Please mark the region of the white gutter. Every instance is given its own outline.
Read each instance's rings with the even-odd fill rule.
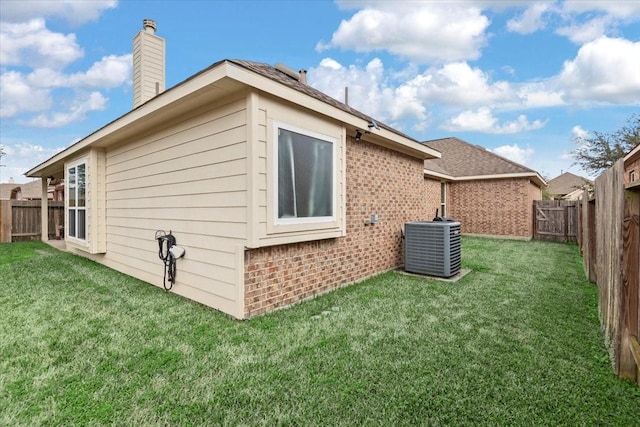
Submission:
[[[537,173],[533,172],[511,173],[503,174],[481,175],[468,176],[454,177],[426,169],[424,169],[424,174],[426,175],[449,180],[456,182],[480,180],[498,179],[521,178],[532,178],[541,186],[546,186],[547,184],[545,180]]]

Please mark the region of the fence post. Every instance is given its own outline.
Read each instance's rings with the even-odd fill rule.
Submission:
[[[0,200],[0,242],[11,242],[12,238],[11,234],[12,226],[12,211],[11,200]]]

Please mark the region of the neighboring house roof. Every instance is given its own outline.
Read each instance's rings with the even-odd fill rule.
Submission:
[[[579,200],[580,196],[584,193],[585,189],[580,188],[573,191],[563,196],[562,197],[563,200]]]
[[[580,176],[578,176],[569,172],[564,172],[564,173],[552,179],[548,182],[547,193],[554,195],[563,196],[571,193],[578,189],[580,189],[588,184],[592,184],[592,181]]]
[[[547,184],[538,172],[505,158],[495,154],[480,146],[474,145],[455,137],[440,139],[422,142],[427,146],[440,152],[442,156],[438,159],[425,159],[425,174],[454,181],[459,180],[467,180],[490,179],[527,177],[541,187]]]
[[[26,175],[32,177],[52,176],[62,179],[60,163],[73,154],[92,146],[104,147],[129,139],[132,134],[151,130],[195,108],[206,105],[212,101],[248,86],[280,98],[347,124],[347,129],[358,129],[367,134],[367,140],[410,155],[425,159],[441,156],[436,150],[425,146],[416,140],[384,124],[376,123],[374,119],[292,77],[267,64],[249,61],[225,59],[215,63],[173,87],[165,91],[94,132],[70,147],[28,171]],[[375,130],[373,124],[380,128]]]
[[[41,183],[39,180],[26,183],[8,183],[0,184],[0,199],[12,199],[12,192],[14,195],[13,199],[18,192],[20,194],[20,198],[24,200],[33,199],[41,199],[42,196]]]

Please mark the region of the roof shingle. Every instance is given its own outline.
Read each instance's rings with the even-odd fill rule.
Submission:
[[[422,142],[425,145],[442,153],[441,159],[433,159],[425,160],[425,169],[455,177],[499,175],[506,174],[526,173],[537,174],[537,172],[524,166],[495,154],[480,146],[471,144],[455,137],[446,138]]]
[[[564,172],[564,173],[554,178],[549,181],[547,190],[549,194],[562,196],[570,193],[592,182],[584,177],[578,176],[569,172]]]

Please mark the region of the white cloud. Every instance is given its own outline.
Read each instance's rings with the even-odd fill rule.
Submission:
[[[332,70],[337,71],[343,68],[343,66],[332,58],[323,58],[320,63],[320,67],[325,67]]]
[[[552,2],[538,2],[540,3],[535,3],[528,7],[519,17],[510,19],[507,23],[507,30],[521,34],[530,34],[544,28],[545,24],[542,19],[543,14],[550,8]]]
[[[45,27],[45,21],[40,18],[21,23],[10,23],[2,22],[0,29],[0,66],[17,65],[35,67],[61,68],[82,57],[83,53],[77,42],[74,34],[65,35],[53,32]]]
[[[520,164],[525,165],[531,160],[535,152],[535,150],[529,147],[525,148],[521,148],[516,144],[511,145],[505,145],[497,147],[491,151],[496,154]]]
[[[71,74],[66,74],[47,68],[36,69],[30,74],[26,78],[30,85],[35,87],[58,88],[62,87],[79,88],[84,88],[88,87],[97,88],[111,88],[119,86],[131,79],[132,59],[132,54],[128,54],[119,56],[112,55],[101,58],[101,60],[95,63],[85,72],[79,72]]]
[[[546,121],[536,120],[530,123],[525,115],[519,115],[516,120],[510,121],[506,121],[500,125],[498,118],[495,117],[490,109],[486,107],[482,107],[474,111],[468,110],[463,112],[445,122],[441,127],[445,130],[459,132],[477,132],[493,134],[510,134],[539,129],[545,126]]]
[[[634,1],[613,1],[591,0],[583,0],[579,1],[564,1],[562,4],[562,11],[565,13],[575,13],[579,14],[591,12],[602,12],[617,18],[625,19],[628,18],[636,18],[640,17],[640,2]]]
[[[431,69],[422,74],[415,77],[412,84],[419,86],[419,93],[421,97],[432,102],[439,102],[455,106],[472,106],[481,104],[485,105],[513,100],[514,95],[509,83],[504,81],[490,82],[489,76],[478,68],[472,68],[465,62],[457,62],[447,64],[437,69]]]
[[[319,90],[339,100],[344,100],[344,88],[348,86],[349,104],[354,108],[383,121],[389,121],[392,126],[396,122],[408,119],[420,122],[427,120],[427,114],[426,109],[418,99],[418,90],[411,82],[395,85],[388,76],[389,72],[385,70],[384,65],[380,59],[375,58],[363,68],[353,65],[346,67],[331,58],[325,58],[320,62],[319,66],[310,68],[308,72],[308,78],[311,85]]]
[[[50,108],[56,95],[56,90],[63,88],[71,88],[77,90],[81,93],[84,89],[104,89],[118,87],[131,79],[131,54],[118,56],[110,55],[93,64],[87,71],[70,74],[66,74],[48,68],[36,69],[28,75],[24,75],[16,71],[8,71],[0,76],[0,92],[2,99],[0,106],[0,117],[6,118],[25,113],[44,111]],[[26,122],[35,126],[45,126],[44,123],[64,123],[63,116],[68,116],[69,113],[54,113],[45,116],[40,116]],[[94,107],[85,111],[102,110],[95,107],[96,96],[94,94]],[[83,114],[74,116],[74,121],[85,116]],[[81,104],[85,101],[79,100],[75,104]],[[50,117],[60,117],[54,120]]]
[[[324,58],[317,67],[313,67],[308,71],[310,85],[339,100],[344,100],[344,87],[348,86],[350,106],[395,126],[404,121],[409,121],[412,131],[424,131],[432,122],[432,113],[428,109],[481,107],[475,111],[464,111],[441,126],[445,129],[459,131],[471,130],[497,134],[514,133],[539,129],[546,124],[540,120],[529,122],[526,116],[522,115],[513,120],[500,123],[493,115],[493,109],[498,108],[504,111],[565,105],[564,93],[549,88],[549,84],[545,82],[525,84],[515,87],[504,81],[492,82],[489,75],[478,68],[472,68],[465,62],[450,63],[438,68],[431,68],[417,75],[414,68],[396,71],[385,69],[383,63],[377,58],[369,62],[364,68],[356,65],[344,66],[332,58]]]
[[[7,166],[2,168],[2,182],[7,182],[10,177],[14,179],[15,182],[19,183],[28,181],[24,174],[35,165],[39,164],[65,148],[63,147],[46,148],[40,145],[22,141],[8,144],[2,143],[1,145],[6,153],[6,157],[3,157],[3,163]]]
[[[64,126],[70,123],[82,120],[89,111],[98,111],[102,110],[106,107],[108,100],[99,92],[92,92],[84,98],[77,97],[67,112],[56,112],[38,115],[26,123],[30,126],[35,127],[52,128]]]
[[[572,135],[574,139],[581,139],[588,138],[590,135],[588,131],[584,130],[581,126],[577,125],[572,128]]]
[[[560,160],[565,161],[569,161],[576,160],[571,152],[566,152],[565,150],[558,158]]]
[[[0,96],[2,100],[0,103],[0,118],[8,118],[23,112],[34,112],[43,111],[51,107],[52,101],[49,91],[41,88],[30,86],[22,74],[15,71],[9,71],[0,75]]]
[[[468,59],[477,59],[480,55],[480,51],[486,42],[485,31],[489,25],[489,19],[481,13],[480,9],[469,3],[457,3],[431,2],[425,3],[405,2],[363,2],[357,4],[361,9],[348,20],[343,20],[333,35],[329,43],[317,43],[317,50],[321,51],[330,48],[337,48],[353,50],[357,52],[388,51],[396,55],[421,63],[444,62]]]
[[[132,68],[132,54],[119,55],[121,56],[112,55],[104,57],[98,62],[94,63],[90,69],[85,73],[76,74],[72,76],[72,80],[79,80],[74,85],[80,84],[84,86],[99,87],[104,87],[109,88],[118,87],[131,78]]]
[[[562,24],[556,29],[556,33],[567,37],[573,42],[577,44],[587,43],[603,36],[612,36],[617,34],[618,27],[622,24],[640,21],[640,2],[634,1],[595,1],[584,0],[580,1],[565,1],[558,5],[557,12]]]
[[[115,0],[78,1],[74,0],[42,1],[21,0],[0,2],[0,66],[2,66],[0,78],[0,118],[17,117],[21,125],[43,127],[58,127],[84,118],[88,112],[105,109],[107,98],[97,91],[117,87],[131,80],[131,55],[109,55],[102,58],[85,71],[65,72],[65,68],[82,58],[84,53],[73,33],[54,32],[47,28],[45,19],[51,17],[61,18],[70,23],[78,25],[97,19],[104,11],[117,5]],[[36,116],[23,117],[33,113],[42,113]]]
[[[44,1],[40,0],[24,0],[16,1],[6,0],[0,3],[0,15],[4,21],[15,22],[20,22],[29,20],[33,18],[59,17],[64,19],[68,22],[77,25],[96,20],[105,10],[116,7],[118,2],[114,0],[93,0],[89,1],[67,0]]]
[[[613,20],[608,16],[595,18],[587,21],[558,28],[555,33],[568,37],[573,43],[579,44],[583,44],[594,40],[606,34]]]
[[[640,48],[640,42],[632,42],[627,39],[602,37],[581,47],[575,59],[564,63],[563,69],[557,78],[558,84],[562,87],[569,97],[576,101],[586,101],[605,102],[617,104],[631,104],[640,102]]]
[[[560,90],[555,90],[549,87],[548,83],[530,83],[524,84],[518,89],[517,97],[518,95],[519,102],[517,106],[521,108],[537,108],[561,106],[566,104],[564,91]]]

